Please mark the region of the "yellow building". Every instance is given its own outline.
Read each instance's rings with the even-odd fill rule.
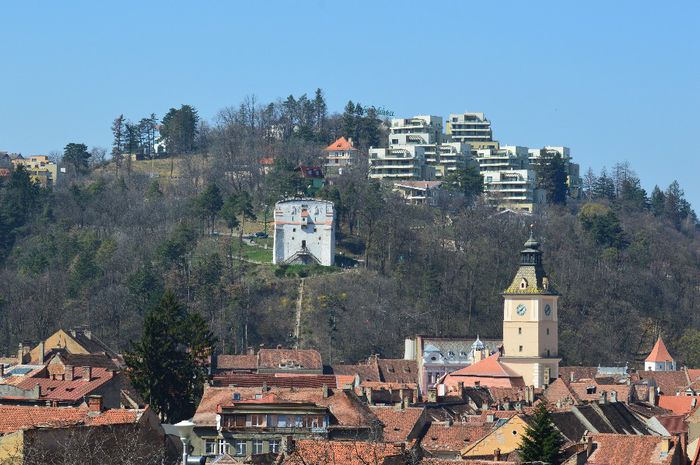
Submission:
[[[515,415],[509,419],[504,423],[476,442],[467,446],[461,450],[461,455],[463,459],[490,458],[494,458],[494,451],[498,450],[503,457],[519,449],[522,438],[524,435],[528,425],[524,418],[520,415]]]
[[[558,377],[558,367],[561,360],[558,355],[558,303],[559,295],[550,282],[542,264],[542,253],[539,249],[540,245],[533,237],[531,231],[530,236],[521,252],[520,266],[511,284],[504,292],[503,343],[504,354],[500,361],[509,368],[522,376],[527,386],[544,387]]]
[[[31,179],[39,184],[43,187],[47,187],[49,185],[55,185],[57,176],[57,164],[49,160],[48,156],[44,155],[37,155],[26,158],[17,158],[11,161],[15,167],[21,165],[29,172]]]

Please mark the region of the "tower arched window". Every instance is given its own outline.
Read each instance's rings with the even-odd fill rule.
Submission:
[[[524,278],[522,278],[520,284],[520,289],[526,289],[528,286],[528,281]]]

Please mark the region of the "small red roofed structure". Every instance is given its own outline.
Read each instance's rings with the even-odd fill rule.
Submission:
[[[465,386],[509,387],[525,387],[523,377],[503,364],[499,361],[500,353],[496,353],[476,363],[451,373],[445,375],[440,384],[446,385],[446,392],[457,389],[460,382]]]
[[[676,371],[676,365],[674,360],[668,351],[661,337],[659,337],[651,352],[645,361],[645,370],[650,371]]]

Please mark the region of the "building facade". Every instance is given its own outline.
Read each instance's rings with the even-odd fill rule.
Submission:
[[[451,141],[471,144],[472,150],[493,149],[499,149],[498,141],[494,141],[490,120],[486,119],[484,113],[478,112],[467,112],[460,114],[450,114],[446,124],[446,134]]]
[[[392,180],[421,180],[431,176],[426,176],[425,151],[423,147],[412,145],[400,145],[387,148],[369,148],[369,178],[381,180],[385,179]]]
[[[348,139],[341,137],[335,141],[324,149],[324,156],[325,162],[324,167],[328,176],[335,176],[342,175],[344,169],[357,163],[359,151],[353,145],[352,137]]]
[[[649,355],[645,360],[644,367],[645,371],[676,371],[676,363],[668,351],[661,337],[659,337]]]
[[[335,249],[335,210],[332,202],[323,200],[303,199],[289,199],[278,202],[275,206],[274,217],[273,264],[316,264],[324,266],[330,266],[334,265]]]
[[[483,149],[477,151],[476,161],[479,166],[479,171],[484,181],[484,189],[487,199],[500,210],[511,209],[509,210],[532,212],[541,204],[545,203],[545,193],[537,188],[535,172],[531,169],[528,157],[528,148],[520,146],[505,146],[498,149]]]
[[[521,252],[520,265],[510,286],[504,291],[503,332],[503,356],[500,361],[506,366],[523,377],[526,385],[533,385],[537,388],[549,385],[550,381],[557,378],[560,359],[558,352],[558,303],[559,295],[549,280],[542,263],[542,253],[539,249],[540,245],[533,237],[532,231]]]
[[[531,166],[535,167],[540,163],[544,163],[558,155],[562,158],[565,166],[567,178],[567,188],[569,196],[573,198],[580,198],[582,182],[580,175],[580,166],[572,161],[569,148],[562,146],[546,146],[540,149],[528,149],[528,158]]]
[[[12,160],[12,163],[15,167],[22,166],[28,171],[32,180],[44,187],[51,185],[55,185],[58,171],[56,163],[50,160],[48,156],[44,155],[37,155],[26,158],[18,157]]]

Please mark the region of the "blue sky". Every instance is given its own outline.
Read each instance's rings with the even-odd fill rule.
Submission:
[[[697,29],[700,2],[592,1],[511,1],[451,2],[377,1],[229,1],[5,2],[0,10],[4,38],[0,43],[0,149],[31,154],[60,150],[68,141],[108,147],[111,140],[109,124],[120,113],[135,120],[154,112],[161,117],[170,107],[188,102],[209,120],[224,106],[237,104],[245,95],[254,94],[262,101],[324,89],[331,110],[340,111],[348,99],[391,109],[397,116],[483,111],[492,120],[496,138],[503,143],[531,146],[568,145],[583,171],[628,159],[648,189],[678,179],[696,210],[700,208],[700,183],[696,182],[700,161],[700,40]]]

